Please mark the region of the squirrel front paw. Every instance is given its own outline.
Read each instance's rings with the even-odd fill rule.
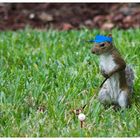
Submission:
[[[109,78],[109,75],[103,70],[101,70],[102,75],[106,78]]]

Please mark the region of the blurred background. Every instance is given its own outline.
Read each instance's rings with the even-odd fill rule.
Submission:
[[[140,4],[134,3],[114,3],[112,4],[108,3],[102,4],[104,3],[81,3],[83,4],[77,3],[66,3],[68,4],[60,3],[42,3],[38,4],[32,3],[25,4],[21,3],[16,3],[12,4],[10,3],[4,4],[6,3],[0,3],[0,29],[1,31],[6,30],[13,30],[22,29],[28,26],[32,28],[45,29],[51,28],[61,30],[79,29],[84,27],[93,28],[99,28],[103,30],[109,30],[113,28],[125,29],[132,28],[139,28],[140,26]]]

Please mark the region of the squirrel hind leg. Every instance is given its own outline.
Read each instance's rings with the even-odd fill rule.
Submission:
[[[104,88],[102,88],[99,92],[98,97],[98,101],[99,99],[100,103],[105,104],[103,105],[111,104],[111,97],[110,97],[108,89]]]
[[[126,108],[130,106],[129,96],[128,95],[127,91],[121,91],[119,96],[118,99],[118,103],[121,108]]]

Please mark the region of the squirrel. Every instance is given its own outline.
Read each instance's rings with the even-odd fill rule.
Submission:
[[[107,79],[100,89],[98,96],[99,101],[103,104],[106,105],[112,105],[110,104],[116,105],[122,108],[125,108],[130,107],[131,103],[131,99],[130,101],[133,92],[134,74],[134,73],[131,67],[126,65],[126,63],[115,46],[114,45],[112,41],[112,36],[110,33],[108,36],[98,35],[96,36],[95,40],[91,40],[90,42],[95,42],[95,44],[93,48],[91,50],[92,53],[98,55],[99,57],[100,66],[101,74]]]

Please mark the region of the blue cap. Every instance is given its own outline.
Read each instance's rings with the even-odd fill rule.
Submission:
[[[89,42],[101,43],[102,42],[110,42],[111,44],[112,40],[112,37],[100,35],[96,35],[95,39],[93,40],[89,40]]]

